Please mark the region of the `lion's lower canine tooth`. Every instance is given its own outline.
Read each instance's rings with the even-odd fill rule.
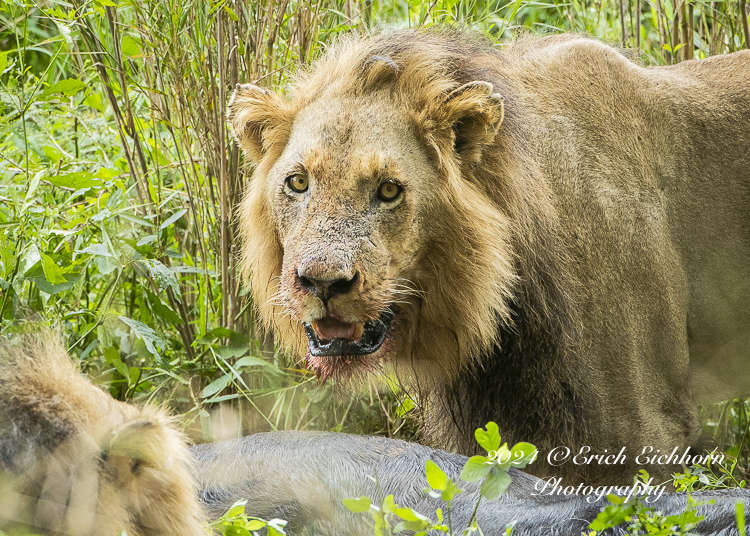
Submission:
[[[364,324],[360,323],[356,323],[353,339],[358,342],[361,338],[363,334],[364,330]]]

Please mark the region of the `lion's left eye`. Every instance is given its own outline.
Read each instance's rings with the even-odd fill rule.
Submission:
[[[297,193],[304,193],[308,189],[309,185],[309,181],[307,177],[301,174],[293,174],[287,178],[287,183],[290,188]]]
[[[391,180],[389,180],[384,182],[379,186],[378,191],[378,198],[383,201],[387,201],[388,202],[393,201],[402,193],[402,188],[399,184]]]

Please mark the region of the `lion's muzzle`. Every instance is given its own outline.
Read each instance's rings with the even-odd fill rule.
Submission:
[[[359,271],[355,271],[354,275],[350,277],[342,277],[330,279],[314,278],[308,271],[304,269],[298,270],[296,274],[298,284],[306,291],[317,297],[326,305],[331,298],[336,295],[349,293],[355,287],[359,281],[360,275]]]

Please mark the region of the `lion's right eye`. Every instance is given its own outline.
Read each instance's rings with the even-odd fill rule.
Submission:
[[[299,174],[295,174],[287,177],[287,183],[291,190],[297,193],[304,193],[308,189],[309,185],[309,180],[306,176]]]

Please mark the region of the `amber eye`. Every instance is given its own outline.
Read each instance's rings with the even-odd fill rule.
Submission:
[[[294,192],[301,193],[305,192],[308,188],[309,184],[309,180],[306,176],[299,174],[295,174],[287,177],[287,182],[289,186]]]
[[[402,190],[402,187],[394,181],[388,180],[380,185],[378,192],[378,198],[384,201],[392,201],[396,199],[400,194]]]

